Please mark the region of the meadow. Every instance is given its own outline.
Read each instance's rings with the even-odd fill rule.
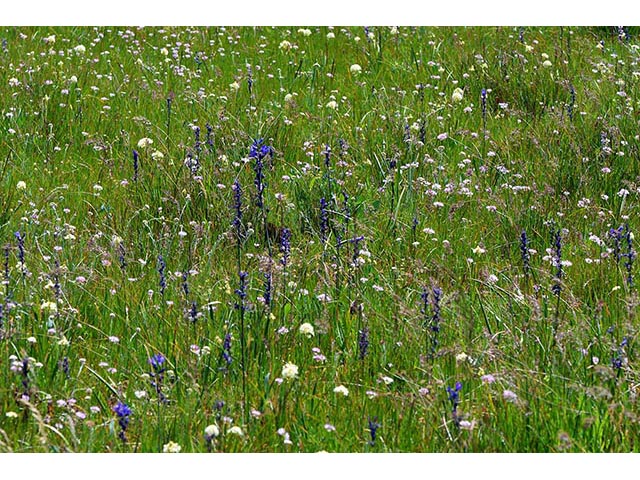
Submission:
[[[640,185],[640,38],[633,27],[302,27],[76,27],[3,27],[0,32],[0,452],[632,452],[640,450],[636,242]]]

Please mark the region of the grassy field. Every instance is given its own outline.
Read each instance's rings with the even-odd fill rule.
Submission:
[[[623,452],[640,450],[636,242],[639,184],[640,39],[635,28],[410,28],[406,27],[292,28],[3,28],[0,33],[0,94],[0,452]]]

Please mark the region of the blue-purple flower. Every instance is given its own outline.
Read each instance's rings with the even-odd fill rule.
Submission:
[[[132,412],[131,408],[123,402],[119,401],[113,408],[113,410],[116,414],[118,419],[118,423],[120,427],[120,431],[118,436],[124,443],[126,440],[126,430],[127,430]]]
[[[374,419],[369,418],[368,421],[368,429],[371,437],[371,441],[368,443],[372,446],[374,445],[377,437],[377,431],[381,426],[381,424],[377,422],[378,418],[376,417],[372,418]]]
[[[457,409],[460,402],[459,392],[462,390],[462,383],[457,381],[454,388],[448,387],[446,389],[450,401],[452,405],[452,411],[455,417],[457,413]]]
[[[154,355],[149,359],[149,363],[153,368],[156,372],[157,372],[161,370],[163,364],[165,363],[166,359],[162,354],[159,353]]]

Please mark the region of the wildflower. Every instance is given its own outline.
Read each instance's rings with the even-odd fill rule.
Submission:
[[[380,380],[384,383],[386,384],[384,385],[389,385],[394,382],[393,378],[386,376],[382,376]]]
[[[307,338],[314,336],[314,328],[312,324],[308,323],[303,323],[299,328],[299,333],[303,335],[307,336]]]
[[[433,297],[432,306],[432,314],[430,318],[427,313],[428,293],[425,287],[421,296],[424,303],[422,314],[425,316],[426,327],[431,331],[431,355],[434,356],[438,345],[438,336],[440,329],[440,319],[441,321],[440,313],[441,309],[440,304],[442,293],[441,288],[435,287],[432,290]]]
[[[459,426],[461,429],[470,431],[474,428],[476,423],[475,420],[470,422],[466,420],[462,420],[459,422]]]
[[[622,235],[624,227],[620,226],[619,228],[615,229],[613,228],[609,230],[608,235],[613,241],[614,251],[614,256],[616,260],[616,263],[619,263],[620,259],[622,256],[621,251],[621,247]]]
[[[455,356],[457,362],[463,362],[467,360],[468,359],[468,355],[465,353],[464,352],[457,354],[456,357]]]
[[[474,254],[479,255],[477,254],[482,254],[486,253],[486,250],[480,246],[479,245],[472,249],[472,250]]]
[[[293,443],[290,439],[290,434],[283,428],[279,428],[276,433],[281,436],[283,437],[283,443],[289,445],[293,444]]]
[[[235,81],[233,83],[229,84],[230,89],[237,92],[240,88],[239,82]]]
[[[347,396],[349,395],[349,390],[343,385],[338,385],[340,386],[336,386],[333,390],[334,393],[339,393],[346,397]]]
[[[354,75],[359,74],[361,73],[362,69],[362,67],[358,64],[352,64],[350,68],[350,73]]]
[[[271,290],[273,286],[272,283],[272,277],[271,272],[264,273],[264,293],[262,297],[264,304],[267,308],[271,309]]]
[[[326,108],[329,108],[334,110],[337,109],[338,105],[336,101],[335,100],[331,100],[326,104]]]
[[[30,363],[30,357],[26,357],[20,362],[15,362],[15,367],[20,374],[22,378],[21,382],[23,389],[23,396],[29,399],[30,383],[29,379]],[[13,365],[11,369],[15,371]]]
[[[74,52],[79,55],[83,55],[86,51],[86,47],[84,45],[80,44],[73,48]]]
[[[452,412],[453,418],[455,423],[458,424],[458,420],[457,409],[460,402],[459,393],[462,389],[462,383],[457,381],[454,388],[448,387],[446,389],[448,394],[449,400],[452,405]]]
[[[481,376],[481,381],[486,384],[491,384],[495,382],[496,380],[494,376],[490,374],[486,374]]]
[[[463,98],[464,92],[461,88],[456,88],[453,92],[451,99],[452,99],[452,102],[456,103],[460,102]]]
[[[134,149],[132,153],[133,157],[134,176],[133,181],[137,183],[138,178],[139,164],[139,156],[138,152]]]
[[[143,149],[153,144],[153,140],[149,138],[145,137],[143,138],[142,138],[138,141],[137,146],[142,149]]]
[[[543,67],[547,68],[552,67],[552,62],[548,60],[545,60],[542,65],[543,65]]]
[[[380,426],[381,428],[381,424],[377,422],[377,417],[372,418],[374,419],[369,418],[368,421],[368,429],[370,433],[371,439],[372,440],[368,443],[372,446],[376,443],[375,442],[377,435],[377,431]]]
[[[312,32],[311,31],[310,29],[306,29],[300,28],[302,29],[298,29],[298,33],[299,33],[306,37],[310,36]]]
[[[18,416],[17,412],[9,411],[5,413],[5,416],[8,418],[17,418]]]
[[[57,303],[52,301],[44,301],[41,305],[41,310],[48,310],[52,313],[54,313],[58,311]]]
[[[622,254],[627,258],[624,265],[627,272],[627,282],[630,287],[634,286],[633,285],[633,279],[632,272],[633,264],[637,255],[635,250],[633,246],[634,235],[627,224],[625,227],[626,233],[624,237],[626,241],[626,253]]]
[[[244,437],[244,433],[242,430],[239,426],[234,426],[227,430],[227,434],[228,433],[242,437],[243,435]]]
[[[47,37],[45,37],[43,38],[43,42],[47,44],[54,44],[56,41],[56,37],[55,35],[51,35]]]
[[[113,410],[116,414],[118,418],[118,422],[120,427],[119,437],[123,442],[126,441],[126,431],[130,421],[130,416],[132,412],[129,406],[122,402],[118,402],[113,408]]]
[[[377,392],[370,390],[369,390],[365,392],[365,395],[370,399],[372,399],[378,396]]]
[[[25,190],[27,186],[25,181],[21,181],[23,180],[17,182],[16,187],[17,190]]]
[[[330,33],[327,33],[326,37],[327,39],[331,39],[335,38],[335,34],[332,32],[328,32]]]
[[[326,356],[322,354],[320,348],[316,347],[312,347],[313,356],[313,360],[317,362],[325,362],[326,360]]]
[[[255,160],[254,170],[256,174],[254,182],[257,190],[257,194],[256,205],[260,208],[264,208],[263,199],[263,194],[265,186],[264,182],[263,163],[263,159],[268,156],[273,157],[274,150],[273,147],[263,144],[263,139],[256,139],[253,143],[250,148],[249,158],[254,158]]]
[[[280,250],[283,254],[283,258],[281,260],[281,264],[285,267],[287,266],[291,249],[291,243],[290,245],[291,235],[291,230],[288,228],[283,228],[281,232],[280,239]]]
[[[570,84],[570,98],[571,100],[569,105],[568,106],[568,112],[570,120],[573,120],[573,116],[576,100],[576,92],[574,87],[573,84]]]
[[[181,451],[181,447],[178,443],[171,441],[170,442],[164,445],[163,448],[163,453],[178,453]]]
[[[523,230],[520,237],[520,246],[521,256],[523,263],[523,265],[525,276],[528,276],[530,272],[530,261],[529,242],[525,231]]]
[[[287,40],[283,40],[279,45],[279,47],[281,50],[288,51],[292,48],[292,43]]]
[[[164,154],[161,152],[157,150],[154,150],[151,154],[152,159],[157,162],[162,160],[164,158]]]
[[[235,214],[234,217],[233,224],[236,229],[236,233],[239,241],[240,237],[240,232],[242,225],[242,189],[240,184],[237,178],[234,182],[232,187],[234,199],[234,210]]]
[[[25,235],[19,231],[14,233],[18,243],[18,253],[19,265],[23,275],[24,276],[27,272],[25,264]]]
[[[151,385],[155,390],[158,396],[158,401],[165,403],[168,401],[162,391],[162,386],[166,369],[163,365],[166,360],[162,354],[158,353],[149,359],[149,364],[153,367],[153,372],[150,372],[151,381]]]
[[[60,363],[61,368],[63,373],[67,379],[70,379],[70,368],[69,361],[68,357],[65,356]]]
[[[159,371],[160,370],[162,365],[165,361],[166,360],[164,356],[162,354],[158,353],[150,358],[148,363],[152,366],[155,371]]]
[[[292,363],[288,362],[283,366],[281,375],[284,379],[289,380],[295,379],[298,376],[299,370],[298,366]]]
[[[368,351],[369,343],[368,335],[370,331],[366,327],[358,332],[358,336],[359,356],[361,360],[364,359]]]
[[[507,401],[512,403],[516,402],[518,398],[516,394],[512,391],[510,390],[504,390],[503,393],[503,398]]]

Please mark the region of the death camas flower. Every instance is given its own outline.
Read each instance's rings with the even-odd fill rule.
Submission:
[[[163,448],[163,453],[178,453],[181,451],[181,447],[178,443],[171,441],[170,442],[164,445]]]
[[[333,390],[334,393],[338,393],[341,394],[346,397],[347,396],[349,395],[349,390],[343,385],[338,385],[340,386],[336,386]]]
[[[453,93],[451,99],[452,97],[452,102],[456,103],[461,101],[463,99],[464,91],[460,88],[456,88]]]
[[[204,431],[205,438],[208,442],[214,438],[219,436],[220,432],[219,428],[216,424],[212,424],[208,426],[207,426]]]
[[[352,64],[350,68],[350,72],[355,75],[361,73],[362,69],[362,67],[358,64]]]
[[[299,328],[299,333],[303,335],[307,336],[307,338],[314,336],[314,328],[312,324],[308,323],[303,323]]]
[[[289,380],[295,379],[298,376],[299,370],[298,366],[290,362],[288,362],[283,366],[281,375],[284,379]]]
[[[138,141],[137,146],[142,149],[147,147],[153,144],[153,140],[149,138],[145,137],[143,138],[142,138]]]
[[[244,436],[244,432],[242,430],[239,426],[234,426],[227,430],[227,433],[239,436],[241,437]]]

